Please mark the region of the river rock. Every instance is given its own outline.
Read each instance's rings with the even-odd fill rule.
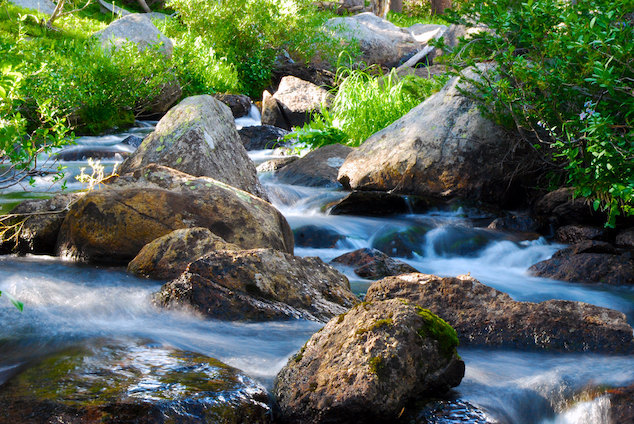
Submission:
[[[461,82],[460,77],[453,77],[441,91],[431,96],[404,116],[386,128],[373,135],[349,155],[339,171],[339,180],[345,188],[357,190],[374,190],[405,194],[413,194],[445,199],[450,198],[469,199],[500,203],[504,201],[510,182],[510,168],[515,159],[511,153],[515,142],[498,126],[480,114],[477,103],[459,92],[459,88],[470,90],[472,85]],[[464,71],[466,78],[477,78],[473,70]]]
[[[98,38],[102,46],[106,50],[113,48],[118,49],[126,43],[130,42],[135,44],[138,48],[140,52],[152,46],[160,45],[160,50],[167,58],[171,58],[173,50],[173,42],[168,38],[152,23],[151,19],[144,14],[138,13],[134,13],[122,17],[114,21],[104,29],[95,33],[94,36]]]
[[[582,242],[556,252],[551,258],[533,265],[529,268],[529,272],[536,276],[558,280],[591,284],[596,283],[615,285],[634,285],[634,261],[631,254],[627,252],[620,254],[606,243],[595,243]]]
[[[626,247],[624,248],[634,249],[634,227],[622,231],[617,234],[615,241],[617,246]]]
[[[507,294],[487,286],[466,275],[453,278],[444,278],[423,274],[407,274],[376,281],[368,290],[365,300],[370,302],[388,299],[402,298],[428,309],[442,318],[456,329],[462,345],[483,346],[494,346],[525,349],[544,349],[552,351],[627,353],[634,351],[634,339],[625,315],[617,311],[580,302],[557,300],[550,300],[539,303],[515,301]]]
[[[607,233],[605,229],[597,227],[585,225],[566,225],[557,229],[555,236],[557,241],[568,244],[573,244],[585,240],[607,240]]]
[[[487,228],[492,230],[525,233],[532,233],[538,230],[538,225],[530,216],[513,214],[514,215],[508,215],[494,219],[488,226]]]
[[[332,37],[344,39],[351,43],[358,43],[361,53],[360,60],[369,65],[377,64],[389,67],[395,67],[403,57],[420,50],[421,46],[407,28],[401,28],[369,12],[349,17],[330,18],[325,24],[325,28],[332,33]]]
[[[15,253],[24,254],[28,253],[54,255],[59,231],[70,206],[81,197],[84,193],[70,193],[68,194],[60,194],[48,199],[33,199],[25,200],[9,212],[10,216],[1,222],[5,225],[17,225],[12,229],[2,236],[5,241],[0,243],[0,253]]]
[[[265,90],[263,93],[261,120],[262,124],[277,127],[289,131],[291,130],[291,126],[284,115],[281,106],[275,97]]]
[[[277,375],[274,388],[281,423],[314,423],[395,422],[400,415],[412,402],[428,396],[440,396],[450,388],[458,385],[464,374],[464,364],[456,353],[457,339],[455,331],[446,323],[422,308],[396,300],[361,303],[344,315],[333,319],[320,331],[314,335]]]
[[[595,224],[599,225],[604,223],[606,218],[602,213],[593,210],[591,202],[587,199],[582,197],[574,197],[574,188],[570,187],[564,187],[548,193],[536,202],[534,209],[534,213],[544,224],[563,225]]]
[[[302,80],[310,82],[316,86],[330,88],[335,86],[336,76],[333,72],[322,67],[307,65],[302,62],[276,62],[271,77],[273,91],[277,89],[282,79],[287,76],[293,76]]]
[[[215,251],[191,263],[186,272],[177,279],[164,285],[155,296],[155,304],[166,307],[185,306],[213,318],[232,320],[262,320],[295,318],[325,321],[343,312],[359,301],[351,291],[347,278],[315,257],[302,258],[271,249],[255,249],[243,251]]]
[[[121,158],[127,158],[132,152],[121,149],[117,146],[101,146],[97,147],[89,146],[75,146],[66,148],[56,153],[57,160],[70,161],[83,161],[89,159],[89,158],[97,160],[104,159],[116,159],[121,160]]]
[[[135,149],[139,147],[143,141],[143,138],[134,135],[130,135],[121,141],[121,143],[130,146]]]
[[[329,228],[321,227],[314,225],[304,225],[293,230],[295,246],[300,247],[325,248],[334,248],[339,241],[345,239],[345,237],[334,230]]]
[[[282,214],[270,204],[246,192],[207,177],[194,177],[169,168],[153,164],[120,177],[101,190],[91,192],[71,206],[60,231],[57,250],[60,255],[93,262],[119,264],[125,265],[136,256],[146,244],[177,229],[196,227],[205,227],[218,236],[245,249],[263,247],[270,247],[288,252],[293,252],[293,237],[289,226]]]
[[[260,126],[250,126],[241,128],[238,132],[240,136],[243,145],[247,151],[255,150],[272,149],[278,147],[287,145],[288,143],[283,140],[283,137],[289,133],[289,131],[270,125],[262,125]]]
[[[424,255],[424,248],[425,238],[428,228],[417,226],[410,227],[406,229],[390,226],[378,230],[372,241],[371,247],[380,251],[391,257],[396,257],[413,258],[415,253],[420,256]]]
[[[322,107],[330,104],[332,96],[328,91],[310,82],[302,80],[293,76],[285,76],[281,81],[276,92],[272,95],[278,102],[281,107],[284,116],[288,123],[292,127],[300,127],[309,122],[312,114],[320,112]]]
[[[634,423],[634,384],[630,385],[631,386],[612,389],[608,390],[610,402],[609,415],[609,423]]]
[[[397,214],[405,214],[410,212],[410,207],[406,199],[402,196],[385,192],[365,191],[354,191],[332,205],[328,212],[332,215],[346,215],[369,216],[385,216]]]
[[[287,156],[289,157],[278,158],[269,160],[257,166],[258,173],[270,172],[274,172],[295,161],[300,158],[297,156]]]
[[[147,100],[141,101],[136,105],[135,114],[139,119],[158,119],[162,118],[164,114],[168,112],[173,105],[182,97],[182,89],[177,79],[173,78],[172,80],[163,84],[158,93],[153,97]]]
[[[362,278],[371,279],[378,279],[390,276],[419,272],[415,268],[401,261],[392,258],[377,249],[363,248],[345,254],[334,258],[331,262],[354,267],[354,272]]]
[[[47,15],[52,15],[55,9],[56,5],[52,1],[48,0],[10,0],[11,3],[22,8],[34,10]]]
[[[160,280],[167,280],[176,278],[185,271],[189,264],[209,252],[217,250],[241,250],[239,246],[227,242],[220,237],[212,233],[208,228],[196,227],[176,230],[145,245],[134,259],[129,263],[127,268],[128,272],[140,276]]]
[[[354,150],[346,145],[334,144],[321,147],[309,153],[302,158],[284,167],[275,174],[281,182],[289,184],[315,187],[332,186],[339,186],[337,179],[338,170],[344,162],[346,157]]]
[[[149,424],[188,423],[195,424],[204,422],[232,424],[245,423],[269,423],[268,397],[265,389],[242,372],[214,359],[192,352],[181,351],[154,343],[113,340],[96,340],[62,351],[33,364],[9,380],[0,390],[0,406],[3,422],[27,424],[72,423],[128,423]]]
[[[226,94],[220,94],[219,93],[212,95],[215,99],[220,101],[229,107],[235,119],[248,115],[250,111],[251,107],[251,100],[248,96],[244,95]]]
[[[194,176],[207,176],[267,200],[266,195],[257,178],[255,166],[250,159],[239,138],[230,109],[219,101],[208,95],[201,95],[186,98],[168,112],[159,122],[154,132],[147,136],[134,154],[123,163],[119,169],[120,174],[128,173],[153,163],[167,166]]]

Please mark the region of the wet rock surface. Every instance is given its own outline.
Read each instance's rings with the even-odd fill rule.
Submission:
[[[595,241],[584,241],[558,251],[549,259],[540,262],[531,266],[528,271],[533,275],[558,280],[591,284],[596,283],[615,285],[634,285],[634,260],[630,252],[618,252],[614,247],[607,243]]]
[[[293,237],[289,226],[282,214],[270,204],[255,196],[207,177],[194,177],[169,168],[157,165],[150,165],[133,173],[121,176],[101,190],[91,192],[72,205],[63,222],[57,244],[57,252],[63,256],[93,262],[119,264],[125,265],[137,255],[142,247],[159,237],[181,228],[205,227],[218,236],[245,249],[263,247],[271,247],[289,252],[293,252]]]
[[[191,263],[186,272],[177,279],[164,285],[154,298],[156,304],[166,307],[187,306],[209,317],[230,320],[263,320],[297,318],[324,321],[344,312],[359,301],[351,291],[347,278],[317,258],[301,258],[270,249],[256,249],[243,251],[215,251]]]
[[[313,225],[308,225],[297,228],[293,231],[295,242],[295,246],[300,247],[325,248],[334,248],[339,241],[345,239],[345,237],[334,230]]]
[[[185,271],[189,263],[212,251],[219,250],[241,250],[239,246],[227,242],[220,237],[212,233],[208,228],[196,227],[176,230],[145,245],[134,259],[129,263],[127,268],[128,272],[139,276],[161,280],[169,280],[177,277]]]
[[[272,149],[278,147],[288,145],[282,138],[289,133],[289,131],[270,125],[263,125],[259,126],[250,126],[241,128],[238,132],[240,136],[243,145],[247,151],[255,150]]]
[[[610,399],[609,417],[612,423],[630,423],[634,422],[634,384],[629,386],[610,390],[608,391]]]
[[[219,101],[208,95],[202,95],[187,98],[171,109],[159,122],[154,132],[147,136],[136,152],[123,163],[119,169],[119,174],[125,174],[142,168],[152,163],[166,166],[197,177],[207,176],[267,200],[266,195],[257,178],[255,166],[248,156],[241,142],[235,126],[234,118],[229,108]]]
[[[563,225],[588,224],[602,225],[607,218],[602,214],[593,210],[591,203],[587,199],[580,197],[574,197],[574,188],[570,187],[558,189],[548,193],[538,200],[534,207],[534,214],[545,223],[553,224],[557,226]]]
[[[429,395],[440,395],[460,383],[464,373],[464,364],[456,354],[457,339],[452,328],[427,311],[399,300],[360,303],[344,315],[333,319],[319,332],[314,335],[277,375],[274,390],[278,406],[278,418],[281,423],[301,422],[308,423],[386,422],[394,422],[411,403]]]
[[[617,235],[615,241],[617,246],[626,247],[624,248],[634,249],[634,228],[631,228],[620,231]]]
[[[258,172],[264,173],[265,172],[274,172],[295,161],[300,158],[296,156],[288,156],[288,157],[272,159],[268,161],[262,163],[256,168]]]
[[[555,235],[556,240],[563,243],[572,244],[585,240],[606,240],[608,237],[605,229],[597,227],[584,225],[567,225],[558,228]]]
[[[363,248],[334,258],[331,262],[354,267],[354,272],[362,278],[371,279],[378,279],[390,276],[419,272],[415,268],[401,261],[394,259],[375,249]]]
[[[525,157],[520,159],[521,151],[514,148],[514,140],[501,128],[481,115],[475,102],[461,93],[459,89],[470,91],[472,87],[458,77],[453,77],[441,91],[431,96],[394,123],[373,135],[349,155],[339,171],[339,181],[345,188],[368,191],[387,191],[398,194],[412,194],[440,199],[467,199],[503,204],[512,195],[509,191],[511,168],[515,169],[519,160],[528,167],[530,163]],[[466,78],[477,78],[471,69],[463,72]],[[486,66],[481,69],[486,72]]]
[[[104,423],[166,424],[171,423],[269,423],[268,397],[265,389],[240,371],[212,358],[148,342],[113,340],[96,340],[59,352],[30,365],[23,371],[12,377],[0,390],[0,405],[2,421],[8,423],[38,424],[61,423],[74,424],[99,422]]]
[[[347,146],[336,144],[322,147],[311,152],[302,158],[284,167],[275,174],[280,181],[289,184],[317,187],[324,186],[338,186],[337,177],[339,169],[353,149]]]
[[[84,193],[71,193],[69,194],[61,194],[48,199],[36,199],[24,201],[9,212],[10,217],[2,221],[3,225],[15,227],[3,235],[4,242],[0,242],[0,254],[9,252],[24,254],[29,253],[50,255],[54,254],[59,231],[71,205],[81,197]]]
[[[618,353],[629,353],[634,351],[634,342],[632,331],[623,313],[581,302],[550,300],[539,303],[513,301],[509,295],[487,286],[468,276],[445,278],[424,274],[408,274],[395,277],[388,277],[373,284],[366,293],[365,301],[374,301],[396,298],[402,298],[428,309],[445,320],[456,329],[462,345],[493,346],[527,349],[543,349],[553,351],[568,351]]]
[[[403,196],[395,195],[390,193],[369,191],[354,191],[333,205],[329,211],[330,215],[346,215],[369,216],[386,216],[396,214],[404,214],[410,212],[410,206],[407,201]]]

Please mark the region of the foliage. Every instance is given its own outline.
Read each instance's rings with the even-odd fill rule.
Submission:
[[[576,187],[576,194],[594,199],[594,207],[604,209],[609,217],[607,225],[613,225],[618,214],[634,214],[634,52],[632,15],[626,14],[634,9],[634,0],[589,0],[574,4],[561,0],[500,0],[493,3],[458,0],[459,10],[451,16],[455,23],[467,23],[476,19],[493,30],[468,41],[464,39],[454,50],[455,65],[459,68],[491,59],[497,65],[495,75],[478,84],[478,97],[482,102],[484,111],[499,122],[519,129],[524,139],[532,144],[556,175],[564,175],[567,183]]]
[[[12,304],[21,312],[22,312],[24,307],[23,303],[17,300],[11,296],[7,293],[5,293],[5,296],[8,297]],[[0,296],[3,294],[1,290],[0,292]]]
[[[216,92],[240,92],[240,84],[235,66],[224,57],[219,57],[214,50],[214,43],[209,37],[198,35],[185,27],[175,19],[165,19],[154,22],[164,34],[173,40],[174,44],[173,61],[173,66],[183,90],[183,95],[188,96],[200,94],[212,94]]]
[[[334,47],[328,36],[319,29],[329,15],[317,11],[312,1],[306,0],[245,0],[223,1],[207,0],[202,6],[199,0],[171,0],[168,5],[178,11],[178,17],[191,32],[213,42],[213,49],[218,56],[224,57],[235,67],[244,93],[256,98],[260,96],[263,89],[269,82],[276,57],[286,51],[296,60],[308,60],[320,51],[327,56]]]
[[[414,76],[398,77],[394,71],[384,76],[372,76],[368,70],[352,70],[343,68],[339,70],[338,77],[340,83],[332,104],[327,108],[323,108],[321,115],[315,116],[310,123],[288,135],[289,139],[297,138],[300,143],[316,148],[324,145],[337,143],[358,146],[371,135],[390,125],[435,91],[439,90],[447,80],[446,76],[429,79]]]

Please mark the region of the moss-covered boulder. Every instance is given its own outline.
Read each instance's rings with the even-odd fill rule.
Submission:
[[[3,216],[1,223],[6,230],[0,241],[0,254],[9,253],[54,254],[59,231],[63,221],[72,203],[81,197],[84,193],[72,193],[70,194],[62,194],[46,199],[33,199],[25,200],[10,211],[8,215]]]
[[[230,109],[221,102],[208,95],[202,95],[187,98],[171,109],[159,122],[155,130],[147,137],[134,154],[123,163],[119,170],[122,175],[142,168],[152,163],[163,165],[192,175],[210,177],[234,187],[248,192],[266,200],[266,195],[257,178],[255,166],[248,156],[236,129],[234,119]]]
[[[439,396],[460,383],[465,371],[464,364],[455,351],[459,341],[455,331],[445,322],[428,311],[402,300],[389,300],[359,304],[344,315],[334,318],[319,332],[315,334],[297,354],[292,357],[277,376],[274,389],[280,423],[297,423],[393,422],[415,402],[430,396]]]
[[[260,320],[298,318],[325,321],[336,315],[344,312],[359,301],[351,291],[346,277],[316,257],[302,258],[271,249],[255,249],[243,251],[214,251],[191,263],[185,272],[179,278],[164,285],[155,297],[155,302],[164,307],[186,306],[213,318],[236,320]]]
[[[212,233],[208,228],[196,227],[176,230],[145,245],[134,259],[129,263],[127,268],[128,272],[139,276],[161,280],[166,280],[176,278],[187,268],[188,264],[194,261],[209,252],[217,250],[241,250],[239,246],[227,242],[220,237]]]
[[[200,423],[269,423],[268,397],[265,389],[240,371],[212,358],[151,343],[125,340],[96,340],[58,353],[40,360],[13,377],[0,388],[0,412],[2,422],[27,424],[72,423],[133,423],[137,424]]]
[[[244,249],[269,247],[293,253],[293,236],[289,226],[282,214],[269,203],[251,194],[207,177],[194,177],[169,168],[153,164],[120,177],[100,190],[91,192],[72,205],[62,225],[59,236],[57,250],[60,255],[93,262],[125,265],[136,256],[146,244],[177,229],[197,227],[206,228],[229,243],[233,243]]]
[[[365,301],[377,301],[389,299],[404,299],[428,309],[445,320],[456,329],[462,345],[503,347],[536,350],[619,353],[629,353],[634,351],[634,341],[632,330],[624,314],[617,311],[580,302],[557,300],[550,300],[539,303],[515,301],[507,294],[487,286],[468,276],[442,278],[432,275],[416,273],[385,278],[372,284],[366,294]]]

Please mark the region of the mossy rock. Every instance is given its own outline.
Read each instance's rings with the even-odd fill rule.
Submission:
[[[129,423],[188,423],[211,422],[217,423],[268,422],[267,395],[265,389],[238,370],[206,356],[141,341],[97,339],[59,352],[43,359],[11,378],[0,390],[0,407],[7,422],[24,423],[74,422]]]
[[[425,227],[412,227],[405,229],[399,229],[390,227],[376,234],[372,242],[372,247],[384,253],[389,256],[396,257],[412,258],[415,253],[422,256],[424,252],[425,235],[429,229]]]

